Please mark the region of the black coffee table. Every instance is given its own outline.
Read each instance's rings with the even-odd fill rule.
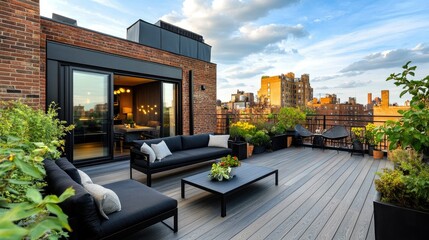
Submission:
[[[239,167],[235,168],[235,175],[233,179],[219,182],[220,181],[210,180],[208,177],[209,171],[207,171],[188,177],[181,179],[181,197],[185,199],[185,183],[212,193],[221,197],[221,216],[224,217],[226,216],[226,198],[230,195],[239,190],[253,183],[273,174],[275,174],[275,185],[278,185],[278,170],[267,167],[248,164],[243,164]]]

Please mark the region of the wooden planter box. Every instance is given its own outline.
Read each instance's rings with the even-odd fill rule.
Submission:
[[[374,206],[374,216],[375,236],[377,240],[392,239],[408,239],[419,240],[428,239],[428,234],[429,213],[407,208],[397,206],[392,204],[386,203],[380,201],[380,193],[377,193],[376,197],[373,202]]]
[[[286,134],[283,134],[279,135],[271,136],[271,149],[274,151],[286,148],[287,146],[287,136]]]

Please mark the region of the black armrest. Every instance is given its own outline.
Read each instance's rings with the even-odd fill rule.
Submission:
[[[149,167],[150,164],[149,155],[141,152],[140,150],[134,147],[131,147],[130,150],[130,158],[131,164],[135,163],[135,159],[141,159],[145,161]]]

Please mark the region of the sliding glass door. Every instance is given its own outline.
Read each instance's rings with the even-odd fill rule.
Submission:
[[[178,90],[177,84],[169,83],[165,83],[165,81],[162,85],[162,89],[163,113],[163,136],[175,136],[177,133],[177,99],[178,95],[177,88]]]
[[[72,81],[72,107],[73,111],[72,118],[75,126],[73,138],[73,157],[74,161],[79,161],[91,159],[112,159],[112,95],[112,74],[108,73],[79,69],[71,69]]]

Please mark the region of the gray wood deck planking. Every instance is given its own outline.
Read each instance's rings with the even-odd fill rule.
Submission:
[[[216,196],[191,186],[186,186],[186,199],[180,199],[180,179],[210,169],[211,161],[153,175],[153,188],[169,196],[178,200],[179,216],[179,230],[176,234],[160,223],[147,228],[126,239],[315,239],[374,239],[372,203],[375,193],[373,181],[376,177],[375,172],[390,166],[387,160],[373,160],[371,156],[352,156],[347,152],[306,148],[293,148],[255,155],[243,162],[279,169],[279,186],[274,186],[272,178],[267,178],[255,183],[231,196],[227,203],[227,216],[223,218],[219,216],[219,200]],[[129,178],[129,161],[123,161],[81,168],[90,175],[95,183],[103,184]],[[137,171],[133,171],[133,179],[145,183],[146,179],[145,175]],[[171,224],[173,220],[169,219],[167,223]]]

